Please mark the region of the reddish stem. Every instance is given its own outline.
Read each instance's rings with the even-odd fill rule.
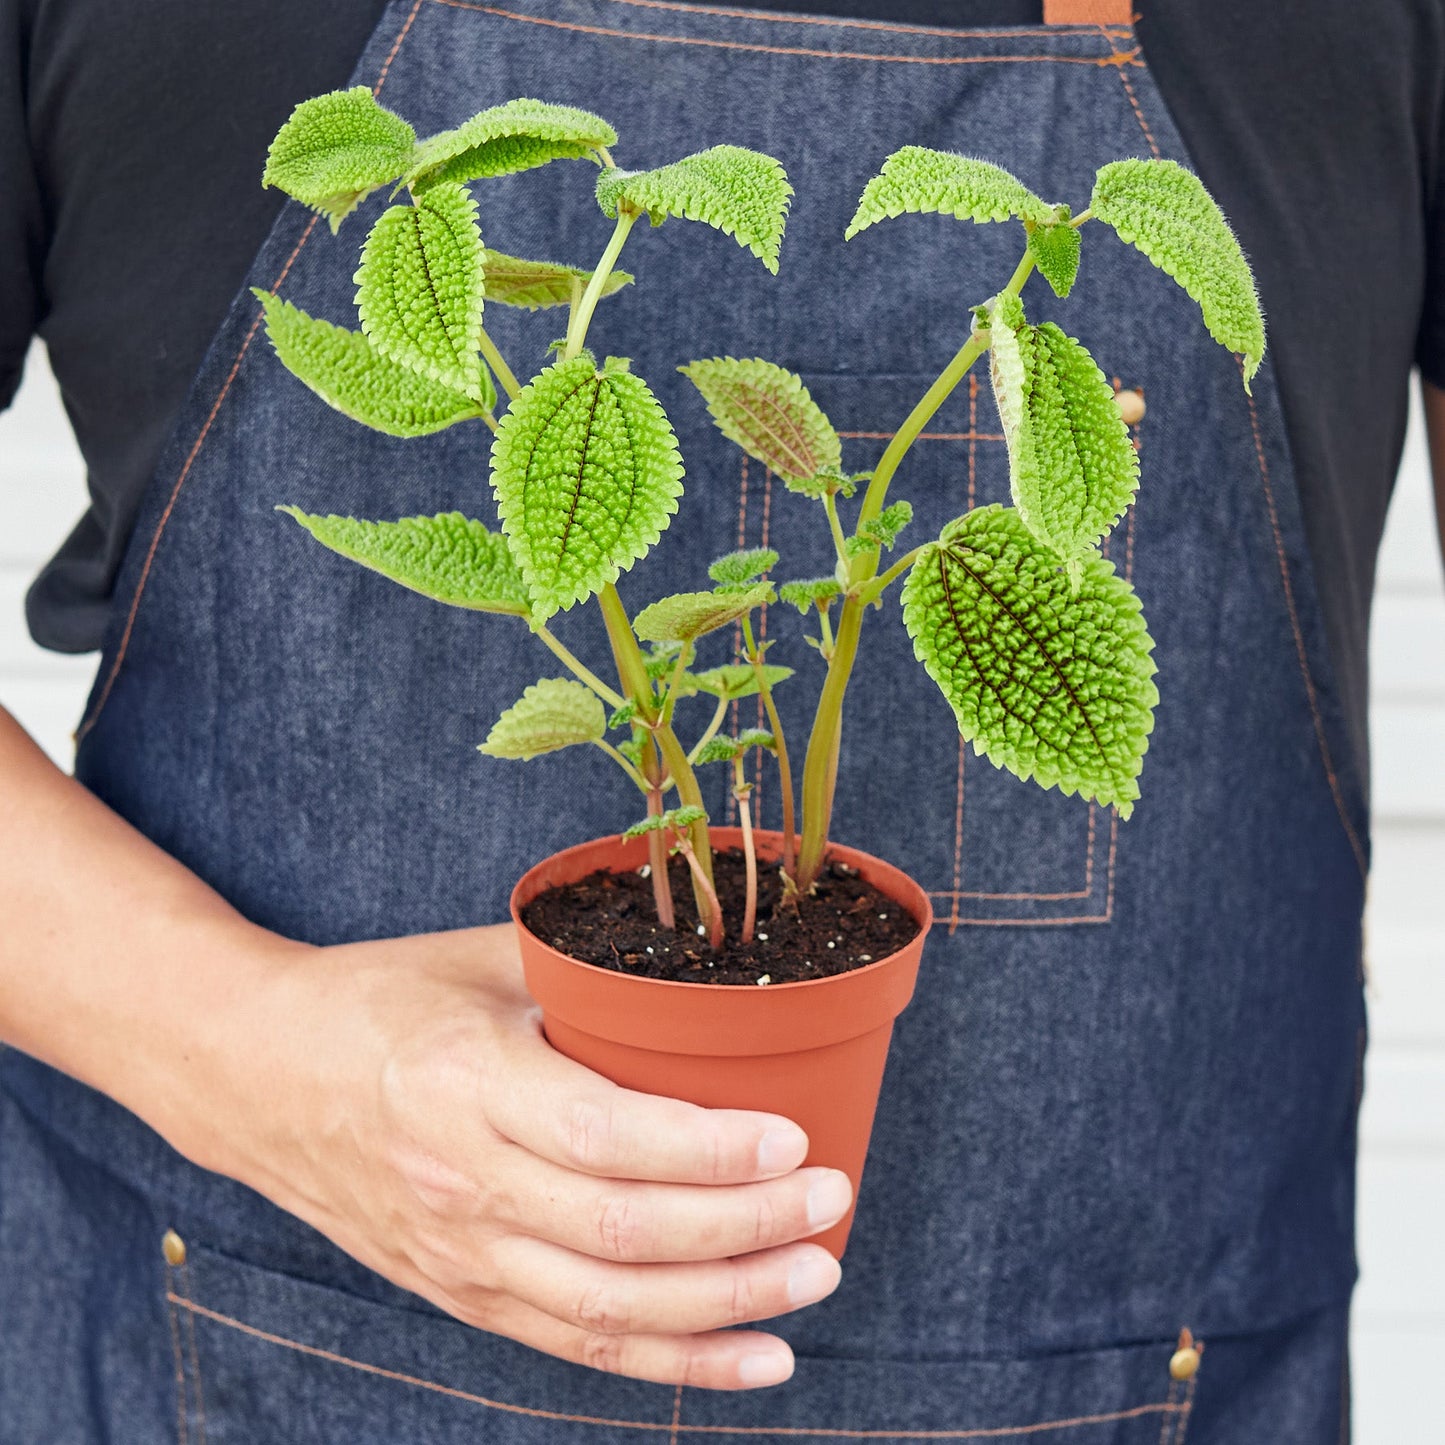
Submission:
[[[676,928],[675,912],[668,870],[668,855],[665,835],[660,828],[648,834],[650,875],[656,908],[660,925],[671,932]],[[661,788],[655,787],[649,790],[648,799],[649,816],[658,816],[663,812]]]
[[[743,837],[746,871],[746,901],[741,940],[744,945],[752,943],[755,929],[757,902],[757,861],[754,847],[749,804],[747,793],[743,792],[739,797],[739,815]]]
[[[703,870],[689,839],[685,833],[679,833],[677,847],[686,860],[698,887],[704,895],[709,906],[707,918],[702,920],[707,927],[710,946],[715,949],[721,948],[723,940],[722,913],[719,898],[713,883]]]

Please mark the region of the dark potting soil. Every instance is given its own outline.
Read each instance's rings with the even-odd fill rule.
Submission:
[[[523,922],[539,938],[572,958],[616,971],[675,981],[744,985],[795,982],[838,974],[884,959],[914,938],[919,930],[914,917],[844,864],[827,864],[812,895],[785,902],[777,865],[759,864],[758,922],[753,942],[744,946],[739,940],[745,905],[746,874],[743,853],[737,849],[714,855],[715,880],[729,932],[716,952],[698,933],[688,866],[682,858],[671,859],[669,874],[679,927],[672,932],[658,923],[650,878],[644,871],[617,873],[600,870],[574,883],[543,892],[522,910]]]

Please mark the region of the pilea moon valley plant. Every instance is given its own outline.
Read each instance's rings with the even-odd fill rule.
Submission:
[[[749,812],[748,758],[777,767],[782,813],[783,898],[809,893],[819,877],[828,846],[845,698],[870,609],[892,603],[895,584],[920,666],[951,704],[960,732],[980,753],[1021,778],[1112,806],[1127,817],[1137,797],[1157,697],[1151,641],[1133,588],[1100,553],[1100,544],[1132,504],[1139,474],[1113,389],[1086,348],[1053,323],[1031,324],[1019,298],[1036,268],[1059,298],[1067,298],[1080,264],[1081,228],[1096,218],[1174,278],[1199,305],[1211,336],[1242,358],[1247,388],[1264,352],[1264,327],[1245,256],[1197,177],[1170,161],[1126,159],[1102,167],[1087,210],[1045,201],[989,161],[908,146],[889,157],[866,187],[846,236],[909,211],[1020,225],[1021,258],[993,295],[980,296],[962,345],[905,419],[870,474],[844,471],[835,426],[796,375],[760,357],[697,359],[682,366],[722,431],[813,508],[836,560],[828,576],[777,580],[782,558],[768,549],[729,553],[696,589],[654,601],[630,616],[616,587],[675,517],[683,493],[684,457],[665,411],[642,377],[587,348],[599,304],[634,278],[616,268],[625,244],[638,231],[685,219],[725,232],[776,272],[792,186],[777,160],[737,146],[720,145],[646,172],[618,169],[604,119],[563,105],[518,98],[422,141],[363,87],[316,97],[297,108],[272,144],[264,179],[339,225],[367,194],[390,185],[395,202],[370,227],[355,276],[360,329],[344,330],[259,291],[267,331],[281,362],[328,403],[364,425],[403,438],[479,423],[492,431],[491,480],[501,529],[456,512],[395,521],[312,515],[284,508],[324,546],[442,603],[515,618],[566,671],[530,686],[501,715],[480,750],[494,758],[522,759],[591,744],[636,787],[661,928],[679,927],[680,905],[670,896],[668,852],[687,860],[697,920],[715,948],[730,934],[748,943],[756,927],[757,865]],[[1009,455],[1013,506],[979,506],[901,551],[912,508],[889,488],[915,439],[976,361],[985,356]],[[517,258],[487,249],[470,186],[558,160],[591,161],[602,214],[616,223],[594,267]],[[806,615],[827,668],[809,737],[785,738],[772,692],[792,675],[766,652],[753,617],[778,599]],[[739,804],[750,880],[743,916],[724,918],[697,769],[728,767]],[[488,335],[484,308],[555,309],[566,318],[552,356],[524,385]],[[599,607],[610,643],[611,665],[580,659],[548,627],[556,614],[582,604]],[[743,643],[736,662],[698,670],[699,639],[735,628]],[[722,733],[734,699],[759,694],[771,731]],[[684,700],[713,700],[710,720],[684,740]]]

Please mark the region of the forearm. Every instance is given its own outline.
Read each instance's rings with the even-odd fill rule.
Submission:
[[[216,1081],[226,1073],[215,1066],[228,1029],[265,979],[299,948],[249,923],[204,883],[53,766],[13,719],[0,708],[0,1039],[109,1094],[151,1124],[197,1162],[209,1163],[225,1136],[231,1102]]]

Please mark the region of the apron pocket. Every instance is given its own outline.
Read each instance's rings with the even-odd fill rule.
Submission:
[[[462,1445],[598,1445],[654,1439],[671,1445],[692,1436],[724,1444],[791,1439],[936,1440],[1041,1438],[1070,1445],[1184,1445],[1197,1379],[1173,1380],[1169,1368],[1174,1345],[1158,1343],[1024,1359],[946,1362],[897,1362],[799,1357],[795,1378],[781,1388],[754,1392],[715,1392],[648,1384],[574,1366],[457,1322],[418,1301],[414,1307],[384,1304],[237,1260],[193,1244],[167,1270],[167,1299],[187,1438],[208,1443],[265,1441],[283,1445]]]

